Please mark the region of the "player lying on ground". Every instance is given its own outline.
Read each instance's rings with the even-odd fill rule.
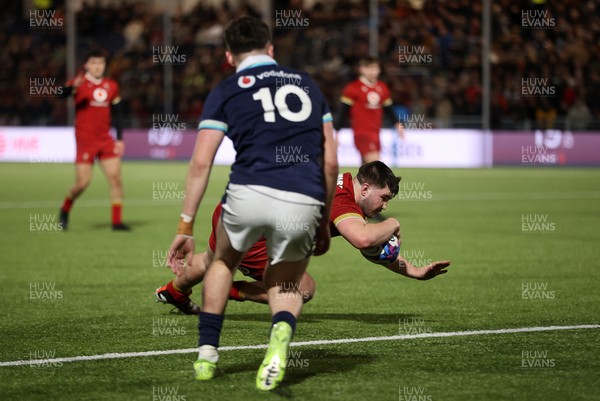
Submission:
[[[70,189],[59,212],[60,222],[64,231],[68,228],[69,214],[74,202],[85,190],[91,182],[94,160],[98,159],[110,187],[110,195],[112,206],[112,230],[129,230],[128,226],[121,222],[123,192],[121,176],[121,160],[124,150],[121,125],[122,119],[121,99],[118,85],[114,80],[104,77],[106,65],[106,57],[100,52],[91,52],[86,56],[84,64],[85,73],[77,75],[74,79],[68,82],[63,90],[63,97],[73,95],[76,109],[75,129],[76,145],[77,149],[75,165],[76,177],[75,183]],[[116,130],[116,141],[110,136],[111,118],[111,113],[114,114],[112,121]]]
[[[400,177],[396,177],[390,168],[380,161],[363,164],[355,178],[348,172],[339,176],[330,219],[330,228],[332,236],[342,236],[357,249],[367,249],[381,244],[388,240],[392,234],[400,238],[400,227],[397,219],[390,218],[378,223],[367,223],[365,217],[369,218],[387,207],[387,203],[398,193]],[[156,296],[159,302],[172,304],[186,314],[199,314],[199,308],[190,298],[192,287],[201,282],[214,254],[215,244],[215,228],[222,212],[220,203],[215,209],[212,219],[213,228],[209,241],[209,246],[206,252],[194,255],[190,265],[179,265],[172,268],[177,277],[166,285],[156,290]],[[262,238],[251,247],[238,267],[241,272],[256,281],[234,281],[229,298],[238,301],[247,300],[267,304],[267,294],[262,282],[264,269],[268,262],[265,240]],[[424,267],[416,267],[399,255],[397,261],[384,266],[390,270],[408,277],[423,280],[427,280],[446,272],[450,261],[438,261]],[[315,280],[305,271],[298,289],[303,296],[304,302],[308,302],[313,297],[315,290]]]

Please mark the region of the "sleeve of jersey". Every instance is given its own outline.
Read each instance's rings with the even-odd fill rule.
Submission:
[[[349,106],[353,106],[355,102],[354,99],[353,88],[353,84],[349,84],[345,86],[345,87],[340,98],[341,102],[348,105]]]
[[[120,89],[118,83],[115,81],[113,81],[114,89],[114,93],[113,97],[111,101],[111,104],[116,104],[120,102],[121,100],[120,93]]]
[[[87,100],[85,95],[86,91],[84,89],[80,88],[78,88],[74,95],[74,101],[77,106]]]
[[[383,84],[383,94],[382,99],[383,97],[382,106],[384,107],[391,106],[393,103],[393,101],[391,97],[391,93],[389,87],[385,84]]]
[[[333,118],[326,100],[323,97],[323,102],[322,113],[323,123],[329,122],[333,122]]]
[[[337,193],[333,202],[332,209],[330,217],[330,222],[337,226],[338,223],[346,219],[351,218],[358,218],[364,220],[361,214],[360,208],[354,201],[349,193]]]
[[[221,87],[216,87],[208,96],[204,105],[198,129],[212,129],[222,131],[227,134],[228,126],[223,108],[223,97]]]

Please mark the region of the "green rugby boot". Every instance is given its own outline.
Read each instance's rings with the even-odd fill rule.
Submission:
[[[272,327],[269,343],[266,355],[258,371],[256,381],[257,389],[267,391],[276,388],[282,381],[285,373],[288,349],[292,336],[292,328],[287,322],[279,322]]]

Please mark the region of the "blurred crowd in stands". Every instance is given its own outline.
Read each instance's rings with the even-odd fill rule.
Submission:
[[[546,2],[542,0],[494,0],[492,4],[491,83],[491,127],[497,129],[600,129],[600,0],[570,0]],[[482,128],[482,3],[477,0],[390,0],[379,1],[378,48],[383,80],[390,86],[399,115],[431,122],[433,127]],[[88,1],[77,13],[77,53],[78,64],[88,50],[104,49],[109,57],[108,75],[119,82],[126,111],[128,127],[150,127],[155,114],[165,113],[164,66],[153,54],[164,52],[164,11],[142,2],[103,6]],[[309,72],[319,84],[335,114],[339,106],[339,95],[344,85],[355,77],[357,59],[369,54],[369,1],[318,0],[306,8],[301,0],[275,1],[270,21],[273,28],[276,57],[282,64]],[[48,78],[58,86],[66,82],[66,27],[31,27],[30,12],[22,2],[4,2],[0,35],[0,125],[67,125],[66,101],[53,96],[32,96],[31,78]],[[243,1],[235,7],[223,1],[217,9],[201,1],[191,12],[174,11],[172,18],[172,52],[184,57],[171,64],[173,80],[173,112],[193,129],[202,109],[203,102],[211,88],[234,71],[225,61],[222,35],[227,22],[242,15],[261,16],[258,10]],[[51,19],[65,19],[64,0],[53,1]]]

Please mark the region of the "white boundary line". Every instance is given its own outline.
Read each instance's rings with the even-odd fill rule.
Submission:
[[[297,342],[290,343],[291,346],[328,345],[367,342],[405,340],[424,338],[434,338],[502,334],[555,331],[566,330],[595,329],[600,329],[600,324],[590,324],[586,325],[558,326],[534,327],[530,327],[506,329],[464,331],[432,333],[425,333],[410,335],[402,335],[378,337],[354,338]],[[0,367],[5,366],[16,366],[61,363],[69,362],[139,357],[193,353],[197,352],[197,348],[165,350],[138,352],[115,353],[47,359],[23,360],[0,362]],[[252,349],[267,349],[267,344],[258,344],[260,345],[236,346],[227,346],[218,348],[221,351],[228,351]]]

